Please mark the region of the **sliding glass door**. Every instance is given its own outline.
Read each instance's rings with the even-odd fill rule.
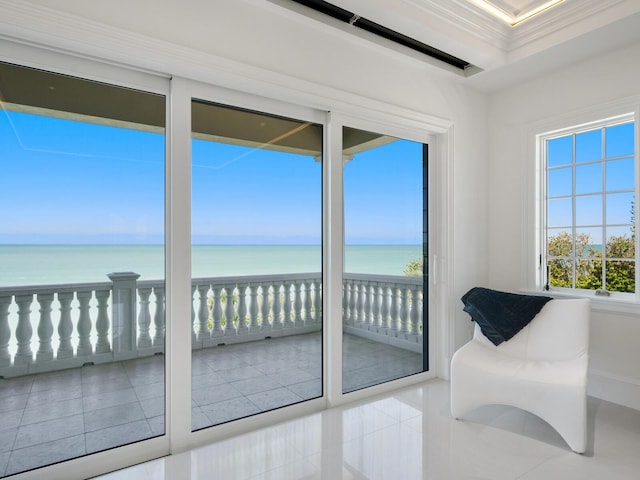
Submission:
[[[322,392],[322,126],[316,123],[194,100],[192,106],[192,284],[193,302],[192,325],[192,429],[197,430],[319,397]]]
[[[0,64],[0,173],[0,476],[6,476],[165,434],[165,375],[164,371],[165,293],[164,250],[165,96],[7,64]]]
[[[427,146],[421,143],[354,128],[343,127],[344,231],[343,320],[343,392],[346,393],[428,370],[428,358],[426,332],[428,306],[422,301],[428,297],[424,267],[428,257]]]

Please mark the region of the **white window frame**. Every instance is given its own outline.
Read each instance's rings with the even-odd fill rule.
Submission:
[[[523,283],[527,291],[542,292],[553,297],[569,296],[590,298],[594,307],[605,311],[640,312],[640,267],[639,237],[635,239],[636,293],[611,292],[610,296],[596,295],[596,290],[555,287],[546,290],[546,231],[547,227],[546,208],[546,141],[550,139],[621,123],[634,122],[635,195],[637,200],[640,189],[640,143],[640,97],[634,97],[607,105],[588,109],[582,112],[567,115],[531,125],[529,129],[529,149],[532,159],[527,170],[527,176],[532,180],[528,183],[531,189],[528,196],[534,202],[526,201],[525,217],[529,226],[524,229],[525,234],[524,245],[527,256],[523,270],[526,277]]]

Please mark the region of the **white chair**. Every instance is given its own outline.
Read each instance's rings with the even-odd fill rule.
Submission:
[[[508,341],[496,346],[487,339],[476,323],[473,339],[458,350],[451,359],[451,413],[457,420],[481,405],[496,404],[514,406],[535,414],[556,429],[572,450],[578,453],[584,453],[586,449],[586,400],[590,307],[588,299],[550,300],[529,324]]]

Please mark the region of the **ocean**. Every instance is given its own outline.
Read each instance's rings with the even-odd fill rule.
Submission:
[[[140,274],[140,280],[164,279],[164,247],[160,245],[0,245],[0,287],[14,286],[95,282],[108,281],[107,273],[131,271]],[[319,272],[321,268],[321,247],[317,245],[194,245],[192,251],[192,278],[243,275]],[[345,251],[345,271],[351,273],[364,273],[390,275],[403,275],[403,270],[410,261],[422,258],[422,245],[347,245]]]

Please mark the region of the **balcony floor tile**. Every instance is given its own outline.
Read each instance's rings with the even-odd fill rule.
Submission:
[[[164,355],[83,367],[10,379],[0,379],[0,476],[7,475],[163,434],[165,430],[165,412]],[[192,357],[192,428],[196,430],[321,396],[322,390],[321,333],[313,333],[195,350]],[[347,334],[344,338],[346,377],[352,378],[351,389],[377,383],[406,371],[410,373],[421,366],[421,356]],[[307,471],[308,464],[299,459],[292,459],[290,465],[274,468],[273,475]]]

